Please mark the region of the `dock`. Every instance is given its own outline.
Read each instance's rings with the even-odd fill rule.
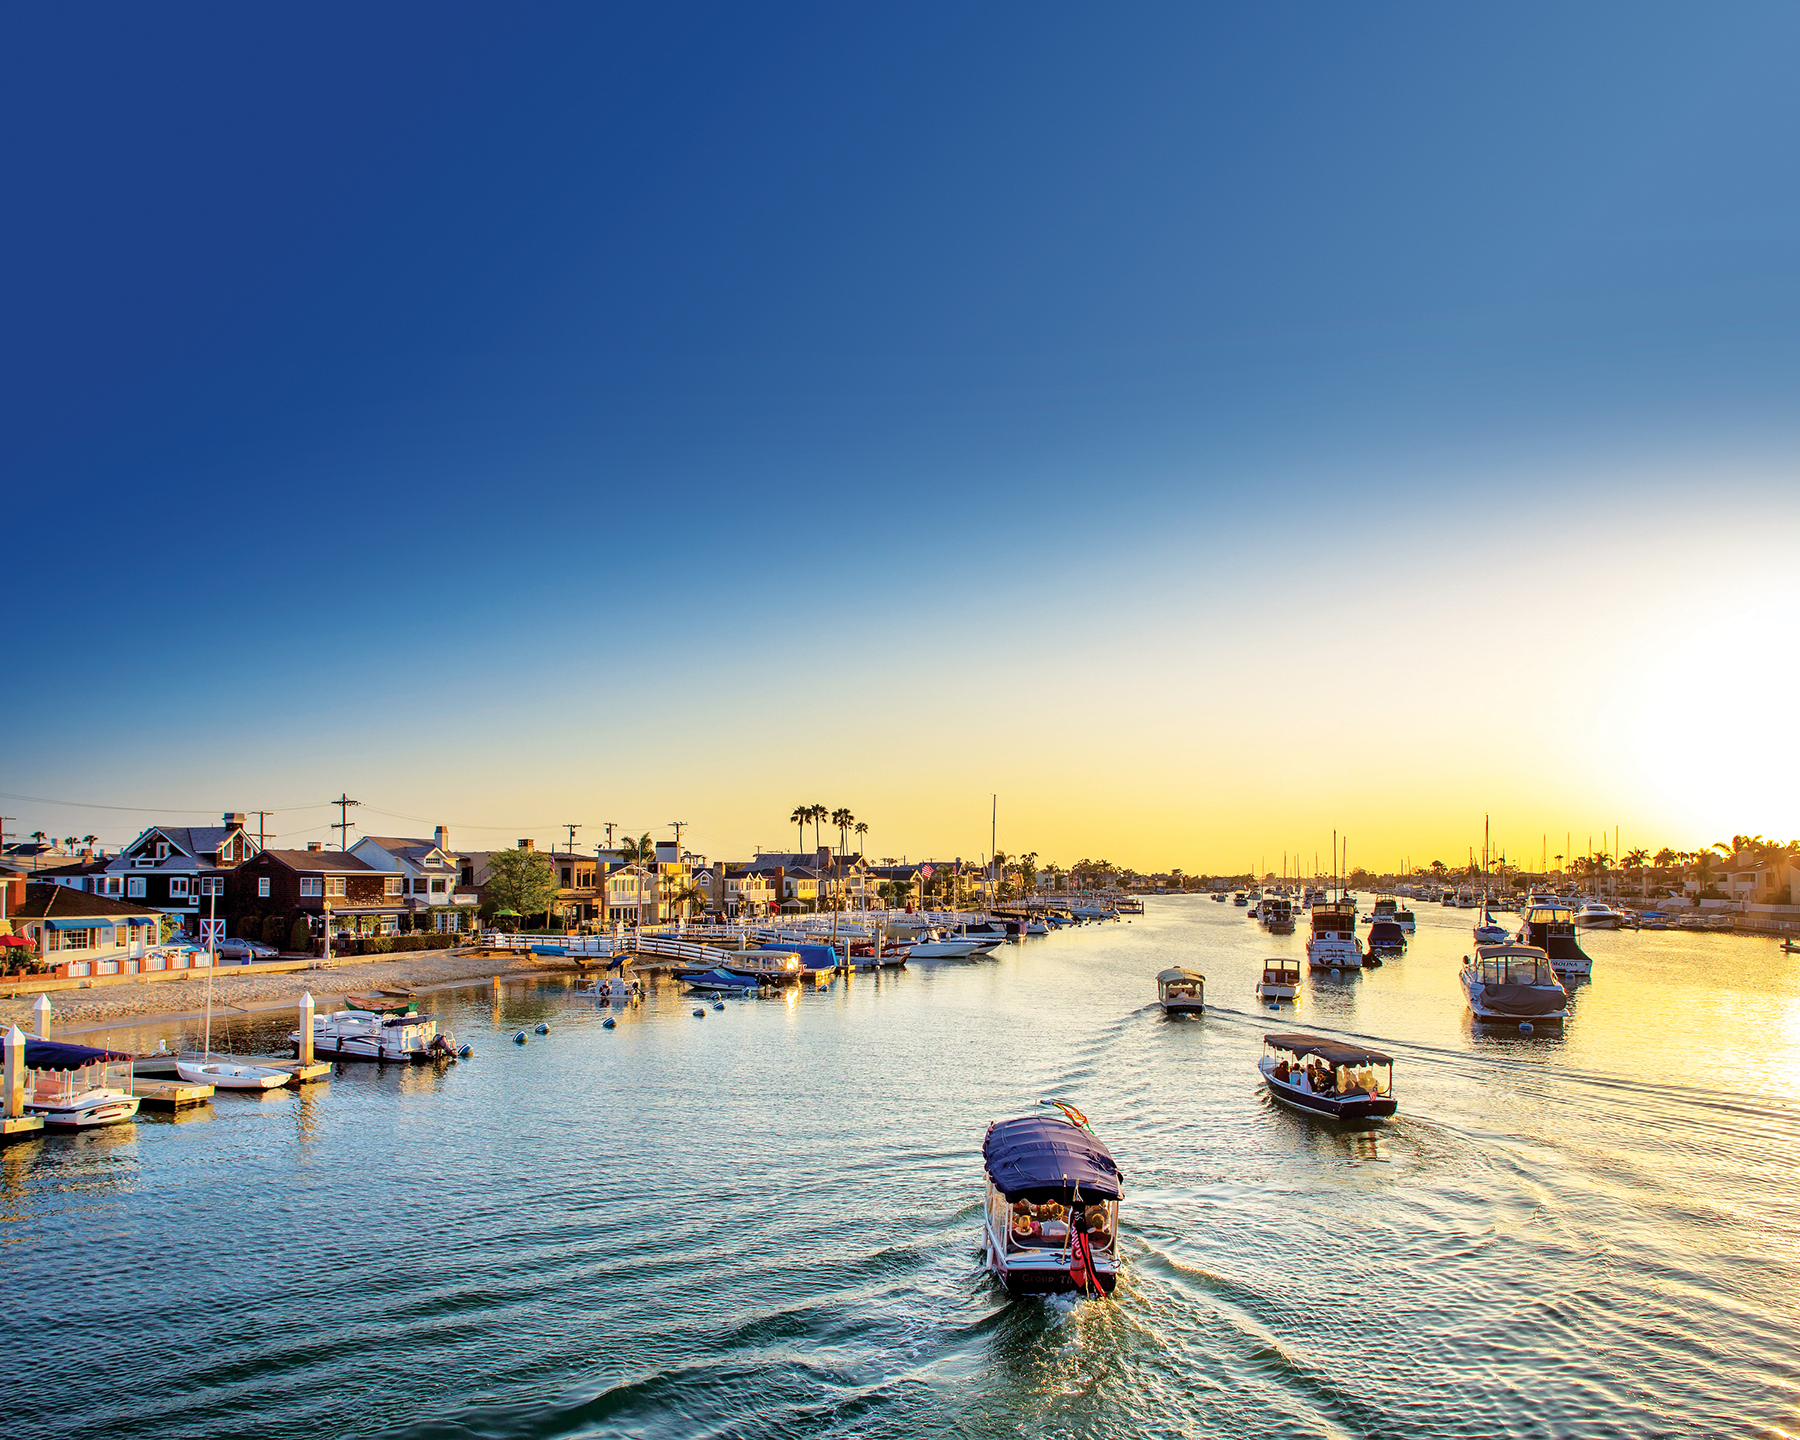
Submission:
[[[304,1064],[292,1058],[257,1055],[228,1055],[216,1051],[211,1059],[261,1066],[288,1071],[287,1089],[329,1080],[332,1067],[329,1061],[316,1061]],[[202,1059],[198,1053],[139,1056],[133,1063],[133,1077],[152,1079],[179,1079],[176,1062],[183,1059],[193,1063]],[[189,1087],[204,1090],[210,1094],[213,1086]]]
[[[207,1104],[216,1092],[212,1085],[191,1085],[178,1081],[143,1080],[133,1077],[132,1092],[139,1100],[141,1109],[174,1112]]]
[[[44,1129],[44,1118],[39,1115],[22,1115],[20,1116],[0,1116],[0,1144],[38,1134]]]

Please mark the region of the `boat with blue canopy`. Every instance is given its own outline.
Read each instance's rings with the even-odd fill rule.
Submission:
[[[1108,1148],[1091,1132],[1085,1115],[1065,1101],[1043,1101],[1035,1113],[990,1124],[983,1143],[986,1195],[984,1230],[988,1268],[1014,1296],[1068,1293],[1111,1294],[1118,1281],[1118,1209],[1122,1194],[1122,1175]]]
[[[46,1128],[91,1128],[133,1120],[141,1103],[131,1090],[132,1054],[105,1049],[27,1037],[24,1044],[25,1113],[42,1116]],[[0,1065],[7,1047],[0,1035]]]

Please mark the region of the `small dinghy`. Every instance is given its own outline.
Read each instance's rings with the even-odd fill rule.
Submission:
[[[1122,1176],[1107,1147],[1093,1135],[1083,1114],[1063,1101],[1047,1101],[1052,1113],[1037,1113],[991,1124],[983,1141],[986,1196],[984,1231],[988,1268],[1014,1296],[1065,1293],[1111,1294],[1118,1281],[1117,1233]]]
[[[1301,1033],[1265,1034],[1265,1053],[1258,1065],[1271,1099],[1293,1109],[1342,1120],[1362,1120],[1392,1116],[1397,1108],[1392,1091],[1392,1058],[1382,1053],[1359,1045]]]
[[[211,1085],[218,1089],[265,1091],[280,1088],[288,1084],[292,1077],[287,1070],[272,1067],[237,1063],[218,1057],[191,1058],[177,1059],[176,1069],[182,1080],[193,1085]]]

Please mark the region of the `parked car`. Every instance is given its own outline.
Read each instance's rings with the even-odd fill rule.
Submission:
[[[265,944],[237,938],[231,938],[218,942],[214,948],[221,959],[237,960],[241,962],[260,961],[274,958],[278,953],[274,948]]]

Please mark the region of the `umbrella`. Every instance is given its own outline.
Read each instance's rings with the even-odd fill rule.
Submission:
[[[0,935],[0,945],[35,948],[35,943],[27,937],[11,935]]]

